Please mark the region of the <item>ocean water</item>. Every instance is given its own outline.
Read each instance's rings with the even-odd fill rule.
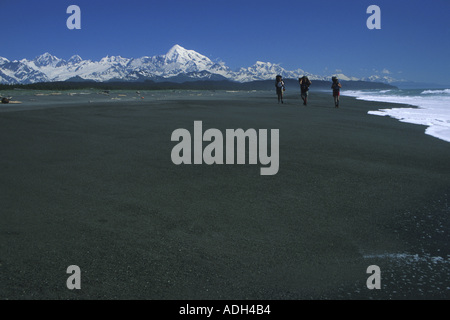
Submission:
[[[372,115],[385,116],[389,116],[403,122],[411,123],[426,126],[425,133],[434,137],[450,142],[450,89],[439,89],[435,90],[425,89],[395,89],[391,90],[374,90],[352,91],[343,91],[341,95],[351,96],[361,100],[405,104],[414,106],[410,108],[403,108],[381,109],[367,112]]]

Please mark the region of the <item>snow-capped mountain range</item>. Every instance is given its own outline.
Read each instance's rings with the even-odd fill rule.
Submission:
[[[0,83],[7,84],[26,84],[40,82],[64,81],[73,79],[80,80],[91,80],[100,82],[111,81],[142,81],[147,79],[160,81],[165,80],[169,81],[177,77],[186,80],[203,80],[208,79],[215,80],[226,79],[239,82],[273,79],[277,74],[281,74],[284,78],[296,78],[306,74],[311,80],[329,80],[331,76],[319,76],[307,73],[301,69],[289,71],[279,65],[268,62],[257,61],[253,66],[233,71],[222,62],[214,62],[207,57],[195,51],[186,49],[176,44],[166,54],[150,57],[146,56],[139,58],[126,58],[119,56],[107,56],[98,61],[84,60],[76,54],[67,60],[60,59],[48,53],[39,56],[32,60],[23,59],[11,61],[0,56]],[[389,78],[373,78],[359,79],[339,74],[337,76],[342,80],[361,80],[391,83],[396,80]]]

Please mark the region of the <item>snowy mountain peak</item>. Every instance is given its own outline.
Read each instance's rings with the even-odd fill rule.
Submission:
[[[1,57],[0,58],[0,65],[10,62],[8,59]]]
[[[103,58],[100,61],[101,64],[115,64],[126,65],[130,60],[131,59],[120,57],[122,56],[107,56]]]
[[[40,67],[49,66],[55,66],[62,60],[54,56],[47,52],[35,58],[33,61],[34,62],[36,66]]]
[[[164,59],[166,63],[185,63],[189,61],[193,61],[197,62],[202,61],[208,63],[212,63],[212,61],[208,58],[207,57],[200,54],[193,50],[188,50],[184,48],[179,45],[174,45],[166,54],[164,57],[166,59]]]
[[[68,61],[69,63],[76,64],[81,62],[82,61],[83,61],[81,57],[78,55],[73,55]]]
[[[186,49],[183,47],[177,44],[176,44],[167,52],[165,56],[167,57],[178,56],[188,56],[189,54],[196,53],[195,51]]]
[[[378,82],[382,82],[390,84],[390,83],[397,82],[401,82],[401,79],[400,81],[391,77],[387,76],[384,76],[375,75],[365,78],[361,79],[365,81]]]
[[[334,74],[334,76],[341,80],[348,81],[356,81],[360,79],[353,77],[351,77],[347,76],[341,73],[337,74]]]
[[[49,53],[47,52],[35,58],[35,60],[44,60],[51,59],[54,57]]]
[[[176,44],[168,51],[168,55],[171,52],[176,52],[176,51],[180,52],[187,51],[186,49],[181,46],[177,44]]]
[[[184,57],[188,56],[187,50],[182,47],[178,45],[175,45],[165,54],[165,58],[168,60],[176,60],[180,57]]]

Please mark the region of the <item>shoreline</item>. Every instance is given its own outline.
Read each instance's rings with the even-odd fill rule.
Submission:
[[[275,92],[251,94],[221,94],[174,99],[169,96],[132,102],[96,103],[77,106],[0,113],[0,145],[3,152],[0,197],[4,208],[0,228],[0,283],[0,299],[209,299],[301,300],[313,299],[449,299],[450,291],[446,283],[449,272],[449,216],[450,173],[448,169],[449,150],[447,142],[425,135],[419,126],[400,122],[396,119],[369,115],[368,111],[394,104],[363,101],[341,95],[341,108],[334,109],[332,95],[311,92],[308,107],[301,106],[300,92],[286,94],[286,104],[277,105]],[[253,128],[278,128],[280,132],[280,169],[276,176],[260,177],[258,165],[175,165],[170,161],[171,133],[178,128],[192,129],[195,120],[202,120],[204,129]],[[70,265],[79,265],[82,271],[82,290],[76,292],[65,289],[65,269]],[[375,291],[366,289],[367,267],[375,264],[381,267],[382,289]]]
[[[347,95],[354,97],[358,100],[385,102],[389,103],[400,104],[400,106],[387,109],[381,109],[369,111],[368,114],[379,116],[387,116],[403,122],[426,126],[425,134],[426,134],[450,143],[450,128],[448,125],[450,122],[448,111],[445,107],[450,102],[450,98],[448,89],[444,90],[430,90],[416,89],[414,90],[388,90],[385,92],[375,92],[375,93],[359,91],[348,92]],[[404,108],[405,104],[411,108]],[[391,95],[392,91],[396,94]]]

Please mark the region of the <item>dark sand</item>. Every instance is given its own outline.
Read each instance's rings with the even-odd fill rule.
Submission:
[[[170,92],[160,99],[69,104],[63,109],[57,103],[38,110],[0,113],[0,219],[0,299],[410,299],[450,299],[449,270],[449,244],[450,144],[424,134],[425,126],[402,123],[390,118],[368,115],[366,111],[393,106],[341,97],[341,108],[335,110],[331,94],[311,92],[307,108],[301,105],[299,94],[287,96],[285,105],[278,105],[274,93],[219,93],[180,94],[172,100]],[[179,127],[192,131],[194,120],[203,120],[203,129],[280,129],[280,170],[276,176],[260,176],[260,165],[174,165],[171,160],[171,133]],[[82,273],[81,290],[67,290],[68,265],[79,265]],[[368,290],[366,268],[377,264],[381,270],[381,290]],[[27,109],[26,104],[14,107]]]

